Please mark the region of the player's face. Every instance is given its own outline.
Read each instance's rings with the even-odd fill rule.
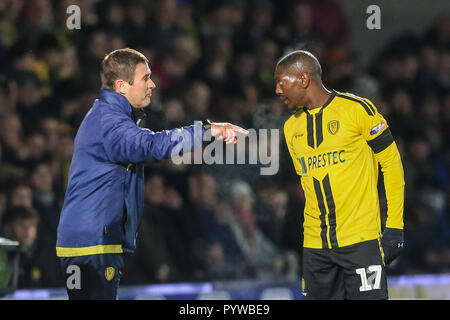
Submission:
[[[275,92],[283,101],[287,105],[289,109],[293,109],[298,107],[304,105],[305,101],[305,91],[301,84],[301,79],[296,75],[291,72],[287,71],[282,68],[277,68],[275,72],[275,77],[276,85]]]
[[[142,108],[146,107],[150,104],[151,100],[152,91],[156,86],[154,82],[150,79],[151,72],[148,64],[144,63],[139,63],[136,67],[134,79],[133,84],[129,86],[127,97],[131,105],[136,108]]]

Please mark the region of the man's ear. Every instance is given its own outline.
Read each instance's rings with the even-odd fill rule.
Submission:
[[[129,85],[127,82],[121,79],[118,79],[114,81],[115,91],[123,95],[125,95],[128,93]]]
[[[311,80],[309,75],[306,73],[301,73],[299,77],[298,78],[300,84],[303,89],[306,89],[309,85]]]

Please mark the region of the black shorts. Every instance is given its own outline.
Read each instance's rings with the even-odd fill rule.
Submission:
[[[330,249],[319,249],[303,248],[303,270],[302,289],[305,300],[316,299],[388,299],[388,294],[387,281],[384,263],[382,257],[382,251],[379,240],[375,239],[340,248]]]

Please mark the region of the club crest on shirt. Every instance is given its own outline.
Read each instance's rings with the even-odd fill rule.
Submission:
[[[338,120],[333,120],[329,122],[328,121],[327,128],[330,134],[334,135],[338,132],[340,125],[340,124]]]
[[[381,122],[370,130],[370,135],[374,135],[380,132],[386,128],[386,124],[383,122]]]
[[[105,270],[105,278],[109,281],[111,281],[113,279],[115,272],[115,271],[114,267],[107,267]]]

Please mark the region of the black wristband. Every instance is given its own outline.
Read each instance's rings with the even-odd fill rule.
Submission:
[[[210,120],[207,119],[202,121],[202,125],[205,130],[209,130],[211,128],[211,124]]]

